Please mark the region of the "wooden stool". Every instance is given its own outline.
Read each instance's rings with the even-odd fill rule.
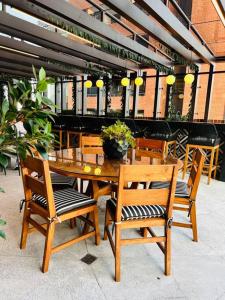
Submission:
[[[186,147],[186,151],[184,163],[183,172],[183,180],[188,168],[193,164],[190,162],[188,162],[188,158],[190,150],[193,149],[200,149],[212,151],[211,152],[209,165],[205,163],[203,169],[203,173],[208,174],[208,184],[210,184],[210,183],[212,172],[214,172],[213,177],[215,180],[216,176],[217,168],[219,153],[219,149],[220,145],[219,144],[214,146],[194,145],[196,144],[187,144]]]

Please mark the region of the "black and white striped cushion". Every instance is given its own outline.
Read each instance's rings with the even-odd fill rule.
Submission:
[[[180,197],[185,198],[189,197],[188,188],[187,184],[186,183],[181,181],[177,181],[175,195],[175,197]],[[154,189],[158,189],[167,188],[169,187],[169,182],[152,182],[150,186],[150,188]]]
[[[72,188],[66,188],[68,189],[59,190],[54,192],[54,198],[55,204],[56,214],[59,215],[72,210],[78,208],[92,204],[95,204],[96,202],[95,200],[81,193],[80,193]],[[38,194],[34,194],[32,198],[32,200],[41,206],[45,209],[47,209],[47,200],[42,196]]]
[[[75,183],[76,179],[72,177],[66,176],[56,173],[50,173],[51,177],[52,185],[63,185],[71,187],[73,187],[74,183]]]
[[[164,207],[157,205],[141,205],[137,206],[126,206],[122,207],[122,212],[121,219],[122,221],[129,220],[141,219],[152,218],[165,217],[165,215],[166,211]],[[115,216],[116,208],[116,201],[115,199],[111,199],[107,201],[107,204],[110,210],[112,216]]]

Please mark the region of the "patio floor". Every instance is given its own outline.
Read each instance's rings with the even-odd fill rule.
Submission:
[[[7,236],[7,241],[0,240],[0,300],[23,299],[99,299],[111,299],[116,300],[131,299],[225,299],[225,233],[224,218],[225,196],[225,183],[213,180],[210,186],[206,185],[206,177],[202,175],[198,196],[197,210],[198,216],[199,243],[194,243],[191,239],[191,231],[187,229],[173,228],[172,237],[172,276],[166,277],[163,273],[164,264],[163,255],[156,245],[138,245],[123,247],[122,252],[122,277],[120,283],[114,282],[114,258],[108,241],[101,240],[100,246],[94,246],[93,238],[74,245],[52,256],[49,272],[45,274],[41,273],[40,269],[44,247],[44,239],[41,234],[35,233],[29,236],[27,246],[22,252],[19,248],[22,214],[19,213],[19,203],[23,196],[23,192],[21,179],[16,171],[9,171],[7,176],[0,175],[1,186],[5,188],[6,193],[0,195],[0,216],[8,221],[5,229]],[[72,237],[77,229],[70,230],[68,223],[58,224],[55,242],[62,242]],[[88,253],[95,255],[98,259],[89,266],[80,260]],[[103,226],[105,202],[102,198],[99,203],[100,213],[101,236],[103,232]],[[128,234],[138,235],[135,231]]]

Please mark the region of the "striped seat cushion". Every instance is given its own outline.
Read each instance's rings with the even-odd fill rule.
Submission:
[[[54,197],[56,212],[57,215],[60,215],[66,212],[79,208],[96,203],[97,202],[93,199],[81,193],[80,193],[72,188],[66,188],[68,189],[58,190],[54,192]],[[45,209],[47,209],[47,200],[42,196],[38,194],[33,194],[32,200],[36,203],[43,207]]]
[[[186,183],[181,181],[177,181],[176,187],[175,196],[176,197],[188,198],[189,196],[188,187]],[[150,188],[154,189],[158,189],[167,188],[169,187],[169,182],[153,182],[150,184]]]
[[[161,217],[165,218],[166,212],[165,208],[161,206],[157,205],[141,205],[137,206],[124,206],[122,209],[121,221],[140,219],[155,218]],[[111,216],[115,217],[116,209],[116,201],[115,199],[111,199],[107,201],[107,204],[110,210],[111,214]]]
[[[66,176],[56,173],[50,173],[51,177],[52,185],[64,185],[69,187],[73,187],[74,183],[75,183],[76,179],[72,177]]]

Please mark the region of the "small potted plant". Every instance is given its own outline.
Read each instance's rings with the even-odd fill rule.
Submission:
[[[130,147],[134,147],[135,145],[135,140],[133,136],[131,131],[126,124],[118,120],[117,119],[116,123],[107,127],[103,126],[102,129],[101,137],[103,142],[103,149],[105,153],[109,159],[122,159],[127,152],[128,148]]]

